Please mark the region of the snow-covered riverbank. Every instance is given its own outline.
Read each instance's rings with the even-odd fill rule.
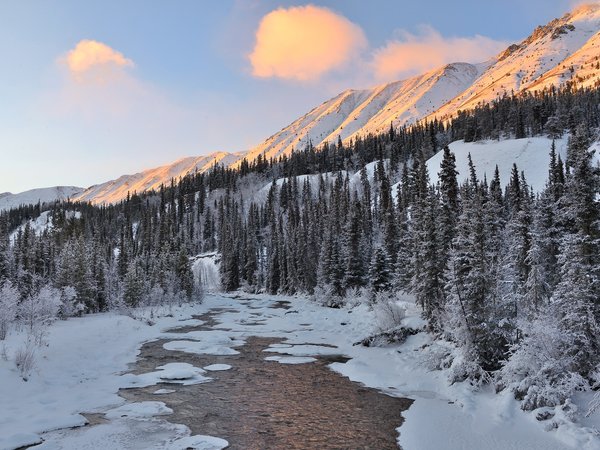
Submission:
[[[189,434],[187,427],[168,424],[168,410],[160,405],[138,405],[126,414],[108,412],[123,406],[124,400],[117,395],[118,389],[138,382],[153,383],[161,378],[123,376],[144,342],[160,338],[176,339],[186,344],[174,344],[180,349],[207,354],[233,351],[250,336],[286,338],[283,345],[274,345],[264,356],[282,363],[310,363],[311,357],[322,353],[343,354],[353,359],[345,363],[332,363],[331,368],[353,380],[395,396],[415,399],[415,404],[405,413],[406,421],[399,429],[399,442],[405,450],[476,448],[496,449],[517,448],[539,449],[600,448],[600,442],[592,427],[600,428],[598,414],[576,424],[560,417],[566,412],[556,411],[553,419],[538,423],[534,414],[521,412],[517,402],[508,394],[495,395],[491,392],[475,392],[466,384],[448,385],[444,371],[430,370],[439,363],[435,356],[448,353],[423,333],[408,338],[406,344],[375,348],[352,345],[374,331],[374,313],[365,305],[339,309],[325,308],[301,298],[285,298],[291,309],[275,308],[279,297],[245,295],[241,296],[209,295],[203,304],[173,309],[173,317],[155,318],[155,325],[116,314],[103,314],[56,322],[50,327],[45,346],[36,350],[36,366],[27,383],[21,379],[12,359],[15,351],[23,346],[24,333],[13,332],[1,346],[8,360],[0,359],[0,396],[3,406],[0,412],[0,448],[11,448],[45,440],[43,448],[97,448],[98,442],[104,442],[104,448],[184,448],[192,441],[177,441]],[[168,328],[197,323],[190,316],[223,307],[215,315],[219,323],[214,333],[165,333]],[[102,424],[75,430],[68,429],[87,423],[81,412],[102,413]],[[403,303],[407,310],[405,322],[418,323],[418,310],[409,303]],[[199,377],[210,377],[210,372],[178,366],[172,369]],[[195,444],[199,448],[219,448],[219,441],[210,443],[198,437]],[[309,346],[305,343],[327,344],[334,347]],[[552,423],[558,425],[557,429],[544,431]],[[580,407],[590,400],[581,398]]]

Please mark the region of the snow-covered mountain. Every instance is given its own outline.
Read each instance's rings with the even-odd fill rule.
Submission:
[[[569,82],[575,83],[580,87],[594,86],[600,83],[600,4],[582,6],[558,19],[538,28],[525,40],[508,48],[488,61],[480,64],[454,63],[410,79],[391,83],[364,90],[348,90],[325,102],[252,149],[247,155],[248,160],[254,160],[260,153],[269,158],[291,153],[295,149],[302,149],[310,139],[315,147],[326,141],[335,142],[340,137],[345,140],[361,135],[386,131],[392,124],[396,127],[412,123],[425,118],[443,118],[451,116],[459,110],[467,110],[512,92],[536,91],[552,85],[559,86]]]
[[[539,90],[553,85],[559,86],[571,81],[579,87],[596,86],[600,78],[600,68],[598,64],[600,56],[600,4],[582,6],[558,19],[552,21],[546,25],[536,28],[530,36],[519,44],[510,46],[507,50],[496,56],[490,63],[488,68],[465,90],[429,117],[445,117],[461,110],[474,108],[477,104],[491,101],[505,94]]]
[[[124,199],[128,193],[139,192],[156,188],[195,171],[204,172],[216,163],[234,167],[238,166],[244,157],[251,161],[260,155],[271,158],[289,154],[295,149],[302,149],[310,141],[316,146],[328,141],[347,140],[370,133],[379,133],[388,130],[391,124],[397,127],[426,118],[448,118],[460,110],[466,110],[512,92],[536,91],[553,85],[558,87],[568,82],[584,87],[600,85],[600,3],[579,7],[563,16],[535,29],[531,35],[520,43],[512,45],[488,61],[480,64],[453,63],[419,76],[362,90],[347,90],[318,106],[247,152],[234,153],[220,152],[204,156],[183,158],[171,164],[129,175],[91,187],[82,192],[80,188],[53,188],[29,191],[18,195],[0,194],[0,210],[26,203],[34,203],[67,198],[95,203],[112,203]],[[507,146],[497,146],[496,150],[504,152]]]
[[[249,151],[246,157],[249,161],[255,159],[259,154],[271,158],[290,153],[295,149],[302,149],[310,140],[316,146],[326,141],[335,142],[339,135],[344,141],[360,134],[379,133],[388,130],[391,122],[396,126],[413,122],[431,114],[469,87],[473,82],[486,68],[487,64],[474,65],[465,63],[454,63],[413,78],[381,85],[371,89],[359,90],[348,90],[325,102]]]
[[[172,179],[178,179],[194,172],[203,172],[208,170],[216,164],[221,164],[225,166],[229,166],[242,157],[244,153],[236,153],[218,152],[203,156],[182,158],[173,163],[131,175],[124,175],[114,180],[90,187],[72,198],[76,201],[86,201],[96,204],[117,202],[126,198],[128,193],[141,192],[158,188],[163,184],[168,185]]]
[[[84,188],[68,186],[58,186],[56,187],[42,188],[30,190],[18,194],[6,193],[0,194],[0,211],[6,210],[24,205],[43,203],[48,203],[56,201],[71,199],[75,198],[83,192]]]

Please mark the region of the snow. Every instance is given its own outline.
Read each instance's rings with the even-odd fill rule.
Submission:
[[[272,356],[264,358],[267,361],[275,361],[281,364],[302,364],[314,362],[316,361],[316,358],[310,357],[283,356],[282,356]]]
[[[178,440],[189,436],[190,432],[187,427],[180,425],[175,425],[161,419],[151,418],[134,418],[127,417],[114,419],[110,422],[89,427],[85,427],[74,430],[64,430],[45,434],[43,444],[34,448],[44,450],[112,450],[116,449],[139,450],[156,450],[168,448],[182,450],[186,447],[176,445],[172,447]]]
[[[161,383],[166,383],[187,385],[203,383],[211,380],[211,378],[203,376],[205,372],[204,370],[187,363],[167,363],[169,364],[157,367],[158,371],[138,375],[130,374],[126,374],[122,376],[123,382],[122,387],[130,388],[135,387],[144,387]]]
[[[234,355],[239,354],[239,352],[230,347],[223,345],[194,341],[188,341],[180,340],[178,341],[171,341],[164,344],[163,346],[166,350],[179,351],[190,353],[221,356]]]
[[[578,9],[551,23],[534,31],[532,35],[521,43],[512,53],[501,54],[494,58],[488,68],[476,79],[472,82],[471,86],[430,116],[444,117],[455,113],[459,110],[467,110],[475,107],[478,103],[491,101],[506,93],[540,90],[551,85],[558,86],[580,75],[588,78],[579,83],[577,87],[593,86],[600,77],[600,72],[592,68],[580,72],[583,64],[590,64],[597,55],[596,45],[598,41],[597,33],[600,29],[600,7],[596,5],[590,5]],[[555,30],[566,25],[575,27],[571,30],[564,29],[564,34],[554,35]],[[574,75],[569,71],[572,64],[575,70]]]
[[[227,364],[211,364],[213,365],[205,366],[203,369],[207,371],[224,371],[229,370],[233,367],[232,366]]]
[[[228,166],[243,157],[244,153],[215,152],[208,155],[182,158],[170,164],[150,169],[131,175],[124,175],[114,180],[90,187],[73,198],[77,201],[86,201],[96,204],[115,203],[125,199],[128,194],[139,193],[149,190],[158,190],[162,184],[169,185],[172,179],[176,181],[180,178],[196,172],[202,173],[210,169],[216,164]]]
[[[30,190],[16,194],[8,193],[0,194],[0,212],[6,210],[24,205],[33,205],[39,203],[49,203],[59,201],[68,200],[69,198],[73,199],[83,191],[83,188],[70,186],[55,186],[57,187],[41,188]]]
[[[145,401],[147,402],[143,402],[129,403],[119,407],[108,410],[105,414],[106,419],[112,419],[126,417],[143,418],[147,418],[159,415],[168,415],[173,413],[173,410],[169,408],[162,402]]]
[[[202,450],[221,450],[226,448],[230,445],[226,440],[210,436],[202,435],[196,435],[179,439],[172,443],[166,448],[169,450],[185,450],[189,449]]]
[[[336,347],[323,346],[308,344],[300,344],[298,345],[293,345],[287,348],[277,347],[270,347],[264,350],[266,352],[270,352],[281,353],[296,356],[323,355],[336,355],[340,353],[339,349]]]
[[[0,449],[12,448],[30,444],[46,431],[83,426],[87,421],[79,412],[104,411],[124,404],[124,400],[117,395],[119,388],[127,387],[129,378],[120,374],[127,371],[128,363],[133,362],[143,342],[157,338],[166,329],[180,325],[180,320],[190,318],[195,309],[191,305],[171,310],[173,317],[158,317],[156,325],[150,326],[133,318],[112,313],[98,314],[56,322],[50,326],[46,339],[47,345],[35,349],[35,367],[27,382],[21,379],[13,361],[14,353],[25,346],[26,337],[24,331],[12,330],[5,341],[0,342],[0,353],[6,354],[6,359],[0,358],[0,396],[2,403],[0,414]],[[160,376],[153,375],[153,381],[160,382]]]
[[[328,172],[320,174],[314,174],[300,175],[295,177],[300,191],[307,180],[310,184],[313,195],[317,196],[321,178],[327,185],[334,180],[341,174],[344,179],[348,173],[344,170],[336,172]],[[273,182],[269,182],[258,191],[253,197],[252,201],[266,202],[269,192],[272,188]],[[275,183],[279,191],[284,182],[289,182],[290,178],[288,177],[276,179]]]
[[[432,113],[470,86],[480,73],[480,67],[465,63],[454,63],[406,80],[392,82],[368,89],[358,90],[347,90],[318,106],[248,152],[247,159],[254,160],[260,153],[268,159],[290,154],[295,150],[303,150],[310,140],[315,147],[327,141],[335,145],[339,136],[344,140],[371,133],[380,133],[388,130],[392,122],[397,126],[412,123]]]
[[[43,234],[46,231],[52,230],[54,226],[53,223],[52,216],[50,216],[50,211],[42,211],[38,217],[30,220],[25,224],[18,226],[9,236],[11,243],[15,243],[14,242],[19,233],[25,230],[27,224],[34,233],[39,236]],[[79,220],[81,217],[81,211],[65,211],[65,219],[74,219]]]
[[[170,389],[159,389],[153,392],[154,395],[161,395],[170,394],[176,392],[176,390]]]

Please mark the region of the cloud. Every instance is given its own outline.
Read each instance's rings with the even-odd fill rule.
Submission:
[[[317,80],[323,75],[346,64],[352,57],[357,55],[368,43],[361,28],[342,16],[326,8],[310,5],[297,7],[280,8],[269,13],[263,17],[256,32],[256,44],[249,56],[254,76],[264,78],[273,77],[303,81]]]
[[[482,62],[509,46],[507,42],[499,41],[480,35],[476,35],[472,37],[444,37],[436,30],[429,26],[421,26],[418,34],[413,34],[407,31],[397,31],[398,39],[390,41],[383,47],[374,51],[372,65],[376,78],[380,81],[389,81],[426,72],[452,62]]]
[[[116,75],[125,68],[134,66],[133,61],[127,58],[120,52],[113,49],[104,43],[93,40],[81,40],[78,44],[63,57],[58,60],[68,68],[70,74],[78,81],[104,81]]]

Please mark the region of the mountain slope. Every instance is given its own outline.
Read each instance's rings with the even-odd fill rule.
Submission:
[[[334,142],[340,137],[345,140],[370,133],[380,133],[386,131],[392,124],[396,127],[412,123],[425,118],[441,118],[451,116],[459,110],[472,109],[480,103],[489,102],[505,94],[538,90],[554,85],[559,86],[572,81],[579,87],[600,85],[600,5],[594,4],[580,7],[558,19],[538,28],[526,39],[517,45],[513,45],[487,62],[480,64],[454,63],[410,79],[391,83],[365,90],[348,90],[325,102],[252,149],[246,157],[251,161],[261,154],[268,158],[289,154],[295,149],[302,149],[310,141],[316,146],[326,141]]]
[[[327,141],[334,142],[339,136],[343,139],[349,139],[361,134],[385,132],[392,122],[397,126],[413,122],[435,111],[469,86],[480,74],[485,65],[476,66],[465,63],[457,63],[448,65],[420,76],[363,90],[348,90],[325,102],[249,151],[247,155],[247,160],[253,160],[260,154],[268,158],[275,158],[282,155],[288,155],[295,149],[302,149],[310,140],[315,146]]]
[[[238,153],[218,152],[203,156],[182,158],[170,164],[129,175],[124,175],[114,180],[90,187],[73,198],[74,201],[85,201],[96,204],[117,202],[126,198],[128,193],[141,192],[159,188],[163,184],[168,185],[172,178],[176,180],[191,173],[207,171],[216,164],[231,165],[243,155]]]
[[[363,90],[347,90],[318,106],[246,153],[215,153],[205,156],[184,158],[171,164],[130,175],[91,187],[80,193],[74,192],[62,197],[58,194],[40,193],[40,197],[28,194],[22,199],[5,200],[4,194],[0,194],[0,209],[24,203],[34,203],[70,197],[75,200],[97,203],[112,203],[122,200],[130,193],[154,189],[195,171],[206,171],[216,163],[237,167],[245,156],[250,162],[260,155],[270,158],[288,155],[296,149],[303,149],[310,140],[316,147],[325,142],[336,142],[338,138],[348,140],[371,133],[387,132],[391,123],[396,127],[415,122],[422,119],[445,118],[512,92],[529,92],[573,82],[577,87],[600,86],[600,4],[581,6],[562,17],[537,28],[529,37],[517,45],[513,45],[487,62],[479,64],[455,63],[406,80],[398,81]]]
[[[6,210],[24,205],[37,204],[38,202],[43,203],[47,203],[65,200],[76,197],[84,191],[84,188],[68,186],[56,186],[58,187],[42,188],[30,190],[16,194],[8,193],[0,194],[0,211]]]

